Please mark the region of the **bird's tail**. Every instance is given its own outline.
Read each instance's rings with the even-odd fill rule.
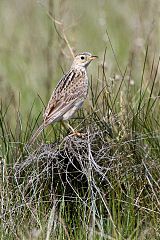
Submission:
[[[45,127],[43,123],[41,126],[40,124],[40,126],[32,136],[29,141],[28,144],[29,145],[33,144],[35,140],[43,130]]]

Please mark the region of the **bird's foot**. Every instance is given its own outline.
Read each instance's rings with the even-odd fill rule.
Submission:
[[[84,138],[85,134],[86,133],[81,133],[77,131],[73,131],[72,133],[68,135],[70,137],[75,136]]]

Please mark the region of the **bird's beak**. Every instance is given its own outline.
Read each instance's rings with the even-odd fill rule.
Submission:
[[[99,57],[97,56],[92,56],[91,55],[90,60],[94,60]]]

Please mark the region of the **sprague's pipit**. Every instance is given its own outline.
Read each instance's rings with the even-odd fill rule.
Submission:
[[[82,105],[87,96],[88,92],[88,81],[87,72],[86,70],[91,61],[97,58],[97,56],[93,56],[92,54],[88,52],[84,52],[77,55],[75,57],[70,69],[62,78],[57,85],[55,89],[52,94],[47,107],[44,113],[43,117],[44,119],[42,124],[37,130],[31,138],[29,142],[29,144],[33,143],[36,138],[43,130],[46,127],[50,124],[61,120],[67,120],[73,116],[73,115]],[[69,126],[74,133],[74,130],[69,124]]]

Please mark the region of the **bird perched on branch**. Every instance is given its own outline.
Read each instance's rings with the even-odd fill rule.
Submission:
[[[82,105],[88,94],[88,85],[87,68],[91,61],[97,58],[97,56],[93,56],[92,54],[88,52],[84,52],[77,55],[75,57],[72,64],[70,69],[62,78],[58,83],[54,91],[53,92],[49,101],[46,109],[43,116],[43,122],[42,124],[37,130],[31,138],[28,144],[32,144],[40,133],[50,124],[58,121],[65,120],[63,121],[70,119],[74,114]],[[74,129],[68,124],[68,125],[74,134]]]

